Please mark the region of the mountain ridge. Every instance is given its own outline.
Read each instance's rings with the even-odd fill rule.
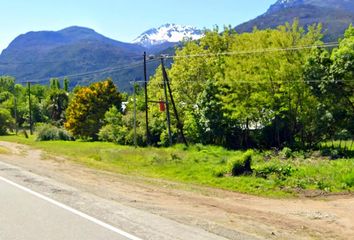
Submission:
[[[29,80],[34,81],[52,77],[70,75],[74,74],[100,70],[106,68],[111,68],[133,64],[142,61],[142,54],[145,48],[134,44],[117,41],[106,37],[88,28],[75,26],[56,31],[46,31],[30,32],[20,35],[11,42],[8,48],[2,51],[0,58],[0,75],[11,75],[15,77],[19,83],[24,82]],[[90,76],[86,76],[76,79],[72,79],[72,85],[82,82],[87,83],[105,78],[110,76],[116,80],[114,81],[124,89],[130,88],[129,83],[132,79],[132,72],[138,69],[128,69],[119,73],[115,72],[108,74],[97,74]],[[138,76],[140,74],[133,74]]]
[[[285,8],[295,7],[303,5],[310,5],[320,7],[335,9],[339,9],[347,11],[354,13],[354,5],[352,0],[278,0],[277,2],[271,5],[267,12],[268,13],[270,13],[278,11]]]
[[[17,36],[0,55],[0,75],[14,75],[19,82],[36,79],[42,79],[79,73],[95,71],[102,69],[141,64],[143,52],[146,51],[150,54],[158,54],[167,52],[173,54],[175,46],[182,45],[180,41],[184,38],[195,40],[203,37],[204,31],[193,27],[174,24],[165,24],[159,27],[147,30],[138,37],[131,43],[122,42],[106,37],[92,29],[78,26],[73,26],[56,31],[33,31]],[[348,25],[354,22],[354,1],[344,0],[278,0],[263,14],[249,21],[239,25],[235,28],[238,33],[251,32],[256,25],[258,29],[274,28],[287,22],[292,22],[296,17],[302,26],[306,27],[315,23],[323,23],[325,31],[325,40],[336,40],[341,37]],[[73,79],[73,84],[84,84],[110,77],[124,90],[131,89],[129,82],[135,79],[143,79],[143,72],[140,67],[126,69],[119,72],[112,72],[108,74],[99,74]],[[153,75],[158,63],[150,65],[148,74]]]
[[[259,29],[276,28],[277,26],[282,25],[286,22],[291,22],[295,19],[298,19],[301,26],[307,27],[315,23],[322,23],[325,35],[324,40],[331,41],[335,41],[342,36],[345,30],[350,24],[354,22],[354,1],[348,0],[279,0],[272,4],[265,13],[251,20],[241,24],[235,27],[236,31],[240,33],[247,32],[251,32],[256,27]]]

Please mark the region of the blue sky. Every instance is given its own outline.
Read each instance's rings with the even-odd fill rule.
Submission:
[[[145,31],[153,27],[157,27],[166,23],[172,23],[196,26],[200,28],[211,28],[215,25],[221,26],[230,24],[233,26],[253,18],[265,12],[271,4],[277,0],[158,0],[66,0],[0,0],[0,6],[1,10],[0,17],[0,51],[8,46],[9,43],[18,35],[29,31],[50,30],[59,30],[69,26],[77,25],[92,28],[98,32],[116,40],[129,42]]]

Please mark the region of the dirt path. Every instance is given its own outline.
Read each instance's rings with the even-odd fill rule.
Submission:
[[[31,149],[26,146],[12,143],[0,142],[0,147],[7,148],[11,154],[0,155],[2,161],[16,165],[42,176],[53,179],[103,198],[116,201],[127,206],[142,210],[174,220],[181,223],[201,228],[218,235],[231,239],[240,239],[240,232],[263,239],[351,239],[354,234],[354,195],[335,196],[312,199],[307,198],[297,199],[271,199],[252,196],[233,192],[140,177],[134,177],[110,173],[91,169],[63,158],[51,156],[39,150]]]

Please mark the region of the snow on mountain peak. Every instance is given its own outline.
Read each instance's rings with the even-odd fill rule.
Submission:
[[[153,28],[143,33],[137,38],[133,42],[141,45],[145,47],[149,47],[161,44],[168,42],[174,43],[179,42],[187,38],[188,39],[195,40],[199,39],[204,36],[203,31],[191,26],[187,26],[174,24],[166,24],[157,28]]]
[[[295,6],[299,5],[304,4],[305,0],[278,0],[275,4],[271,5],[268,11],[268,13],[276,12],[277,11],[281,9]]]

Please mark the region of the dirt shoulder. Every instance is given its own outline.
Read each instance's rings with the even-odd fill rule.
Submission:
[[[8,149],[10,153],[0,154],[1,161],[15,165],[39,175],[55,180],[105,199],[112,200],[133,208],[138,209],[176,221],[180,223],[201,228],[207,231],[229,239],[240,239],[242,233],[264,239],[350,239],[354,234],[354,195],[325,197],[313,199],[308,198],[294,199],[270,199],[221,190],[160,180],[141,177],[134,177],[122,175],[91,169],[61,157],[53,156],[39,150],[33,149],[27,146],[5,142],[0,142],[0,147]]]

